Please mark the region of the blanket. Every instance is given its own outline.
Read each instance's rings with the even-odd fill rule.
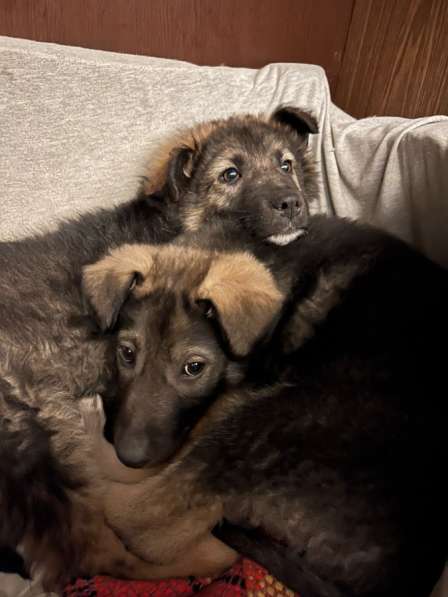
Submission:
[[[199,579],[191,578],[183,580],[172,580],[153,582],[133,582],[116,580],[99,576],[92,579],[79,579],[66,588],[64,597],[171,597],[178,596],[191,597],[198,595],[205,597],[223,597],[227,596],[238,597],[293,597],[297,595],[273,577],[263,568],[249,560],[243,558],[238,561],[228,572],[216,579]]]

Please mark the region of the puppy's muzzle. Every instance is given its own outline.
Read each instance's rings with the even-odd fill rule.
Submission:
[[[121,462],[127,466],[133,468],[137,468],[153,466],[160,464],[168,460],[178,448],[183,437],[174,437],[170,434],[162,432],[155,428],[147,428],[139,431],[130,429],[119,428],[114,435],[114,444],[117,455]]]

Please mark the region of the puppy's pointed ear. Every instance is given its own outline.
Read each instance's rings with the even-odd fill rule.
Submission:
[[[84,297],[92,308],[100,328],[103,332],[113,328],[118,318],[120,311],[130,294],[145,281],[152,266],[151,247],[146,245],[126,245],[114,250],[105,257],[97,262],[83,268],[82,279],[82,286]]]
[[[198,148],[184,145],[174,149],[171,154],[168,163],[166,177],[166,188],[170,197],[176,201],[183,195],[187,189],[193,173],[194,163],[194,158]]]
[[[233,353],[238,356],[245,356],[249,353],[255,342],[263,337],[276,322],[283,304],[283,298],[269,270],[251,255],[247,253],[222,254],[213,260],[208,273],[198,289],[196,299],[200,303],[205,306],[205,316],[216,318],[220,325]]]
[[[149,194],[162,191],[173,200],[179,200],[183,194],[188,188],[200,155],[207,140],[210,135],[223,121],[216,120],[198,124],[191,128],[179,131],[162,143],[153,155],[146,168],[146,182],[143,187],[144,194]]]
[[[298,108],[291,106],[279,106],[270,117],[271,121],[279,123],[293,130],[302,138],[307,142],[309,134],[316,134],[318,131],[318,126],[317,121],[314,116],[307,112]]]

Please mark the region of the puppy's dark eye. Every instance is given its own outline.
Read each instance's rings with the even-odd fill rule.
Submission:
[[[290,172],[292,168],[292,164],[291,160],[287,159],[284,160],[283,159],[280,165],[281,169],[285,172]]]
[[[225,183],[230,184],[234,184],[240,177],[241,176],[238,170],[234,167],[231,167],[227,169],[221,174],[221,178]]]
[[[124,365],[128,367],[132,367],[135,365],[136,357],[136,353],[135,349],[127,344],[120,344],[118,348],[118,353],[120,358]]]
[[[184,365],[183,370],[184,374],[188,376],[189,377],[195,377],[199,375],[203,370],[205,366],[205,363],[201,361],[189,361]]]

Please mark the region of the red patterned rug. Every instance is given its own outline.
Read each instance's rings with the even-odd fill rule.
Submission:
[[[295,593],[287,588],[270,575],[266,570],[248,559],[243,558],[238,561],[228,572],[216,579],[196,579],[156,581],[124,581],[101,576],[90,579],[78,579],[67,587],[64,593],[64,597],[173,597],[177,596],[192,597],[199,594],[203,597],[261,597],[265,596],[276,597],[299,597]]]

